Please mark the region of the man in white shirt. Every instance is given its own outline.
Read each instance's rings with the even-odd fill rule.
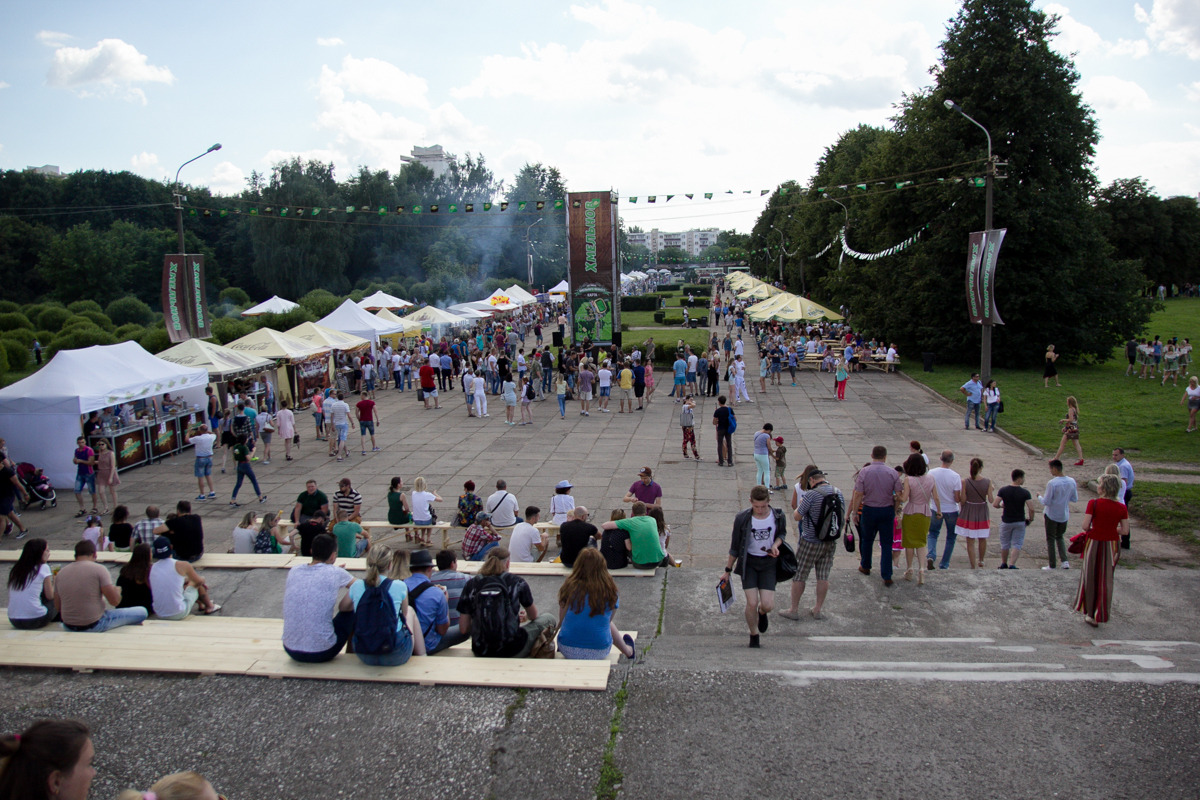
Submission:
[[[344,393],[340,391],[336,393],[336,400],[331,401],[327,400],[325,404],[325,412],[336,433],[336,439],[333,450],[339,462],[348,456],[347,442],[350,420],[350,407],[344,400]]]
[[[598,372],[598,394],[599,392],[598,406],[601,413],[610,413],[608,408],[611,392],[613,374],[610,368],[610,361],[605,361]]]
[[[744,356],[744,344],[739,333],[739,337],[735,340],[734,345],[733,351],[735,356]]]
[[[491,515],[492,524],[496,527],[510,527],[516,524],[519,505],[517,498],[507,490],[506,482],[502,479],[496,481],[497,491],[488,497],[484,504],[484,511]]]
[[[693,352],[689,345],[688,349],[686,378],[689,389],[692,394],[698,394],[697,376],[698,356]]]
[[[741,355],[735,355],[734,368],[734,375],[735,393],[734,402],[737,404],[744,401],[753,404],[753,401],[749,397],[746,387],[745,378],[745,373],[746,367]]]
[[[211,475],[212,471],[212,462],[216,438],[215,434],[210,433],[207,426],[201,425],[198,433],[190,437],[189,441],[194,445],[195,449],[194,475],[197,479],[199,493],[196,500],[215,499],[216,496]],[[206,481],[208,489],[207,496],[204,491]]]
[[[394,352],[390,358],[391,371],[395,387],[398,391],[403,392],[402,372],[401,363],[401,356],[399,352]]]
[[[951,450],[944,450],[941,455],[941,466],[929,470],[929,474],[934,480],[940,503],[941,517],[936,515],[932,518],[928,538],[927,569],[932,570],[937,559],[937,545],[943,523],[946,529],[946,543],[939,569],[948,569],[950,560],[956,541],[956,525],[962,493],[962,478],[951,467],[955,457]]]
[[[540,517],[540,509],[535,506],[530,506],[525,509],[525,521],[519,523],[514,527],[510,538],[509,547],[512,562],[541,562],[545,556],[548,544],[548,533],[540,531],[535,527]]]
[[[890,363],[896,361],[898,354],[894,343],[888,347],[886,355],[886,361]]]

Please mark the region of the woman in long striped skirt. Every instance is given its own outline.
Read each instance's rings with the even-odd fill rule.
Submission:
[[[1083,525],[1087,537],[1082,559],[1081,578],[1074,609],[1085,614],[1085,622],[1094,627],[1110,620],[1114,570],[1119,558],[1120,537],[1129,533],[1127,508],[1115,498],[1120,489],[1120,480],[1116,476],[1105,474],[1098,479],[1100,497],[1092,500],[1087,504]]]

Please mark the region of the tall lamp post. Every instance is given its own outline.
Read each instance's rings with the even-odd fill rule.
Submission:
[[[175,176],[174,187],[173,191],[177,216],[178,251],[181,255],[186,253],[184,241],[184,234],[182,204],[184,199],[179,190],[179,176],[183,167],[201,158],[210,153],[221,149],[222,145],[219,142],[210,147],[203,153],[181,164]]]
[[[784,276],[784,259],[785,255],[789,258],[793,257],[800,250],[798,249],[791,253],[786,253],[786,240],[784,232],[773,224],[770,224],[770,228],[780,234],[781,238],[781,244],[779,260],[779,281],[781,285],[785,285]],[[802,294],[804,293],[803,282],[803,270],[801,274],[802,286]]]
[[[541,222],[543,218],[538,218],[534,223],[530,224],[527,228],[526,236],[528,281],[531,288],[533,287],[533,252],[531,240],[531,234],[532,228]]]
[[[943,102],[947,109],[957,112],[984,132],[987,140],[987,167],[985,175],[985,232],[990,232],[993,227],[993,185],[996,168],[996,163],[992,154],[992,141],[988,129],[968,114],[954,100],[947,99]],[[985,385],[990,380],[992,348],[993,321],[990,307],[984,311],[982,323],[981,362],[980,372],[982,381]]]

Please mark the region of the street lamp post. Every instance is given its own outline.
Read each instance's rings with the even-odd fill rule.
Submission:
[[[779,259],[779,281],[782,288],[786,288],[784,277],[784,257],[793,257],[799,249],[791,253],[786,253],[786,239],[783,231],[772,223],[769,228],[780,234],[781,238],[781,243]],[[801,275],[802,287],[802,295],[804,292],[803,285],[804,281],[802,269]],[[792,215],[788,215],[789,220]]]
[[[533,287],[533,253],[531,239],[531,234],[532,228],[541,222],[543,218],[538,218],[536,221],[528,226],[526,236],[528,281],[531,288]]]
[[[988,129],[968,114],[954,100],[946,99],[943,103],[947,109],[956,111],[983,131],[987,140],[987,167],[985,175],[985,233],[993,229],[993,187],[996,165],[992,152],[992,141]],[[993,323],[990,307],[984,310],[984,317],[982,322],[981,361],[980,374],[985,386],[990,378],[991,368]]]
[[[173,190],[177,217],[178,251],[181,255],[185,253],[184,233],[183,222],[182,203],[184,198],[179,191],[179,176],[183,167],[201,158],[210,153],[221,149],[222,145],[219,142],[210,147],[203,153],[181,164],[176,173]]]

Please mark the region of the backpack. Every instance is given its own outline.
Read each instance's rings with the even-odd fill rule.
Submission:
[[[386,655],[394,652],[398,623],[398,613],[389,591],[392,579],[386,578],[375,586],[367,586],[355,609],[354,646],[356,652],[371,655]]]
[[[472,648],[475,655],[483,657],[500,656],[507,647],[517,639],[519,627],[517,610],[513,608],[508,586],[501,576],[486,576],[481,582],[476,593],[475,613],[471,620]]]
[[[527,382],[525,388],[525,397],[530,400],[535,400],[535,390],[532,382]]]
[[[845,511],[843,498],[838,491],[834,490],[823,496],[821,502],[814,526],[814,532],[818,540],[824,542],[833,541],[839,538],[845,521]]]
[[[737,426],[737,420],[732,408],[729,408],[729,421],[728,432],[732,434],[736,432]]]
[[[280,552],[277,541],[269,529],[261,529],[256,535],[254,543],[254,552],[257,554],[275,554]]]

